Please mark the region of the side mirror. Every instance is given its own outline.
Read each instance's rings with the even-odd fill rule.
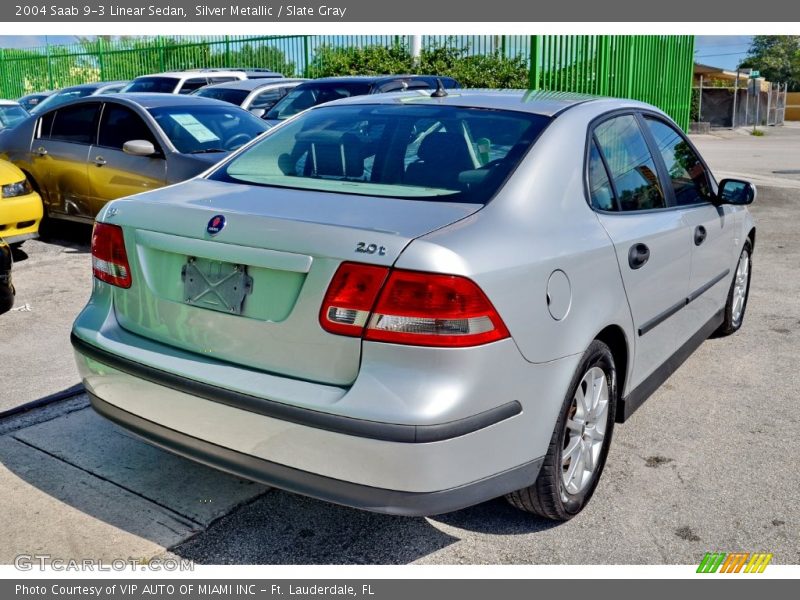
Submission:
[[[262,118],[266,111],[264,108],[251,108],[250,111],[255,117]]]
[[[718,201],[720,204],[743,205],[750,205],[755,199],[757,194],[755,186],[751,183],[743,180],[731,179],[724,179],[719,183],[718,190]]]
[[[123,143],[123,152],[135,156],[151,156],[157,153],[154,146],[150,141],[144,140],[131,140]]]

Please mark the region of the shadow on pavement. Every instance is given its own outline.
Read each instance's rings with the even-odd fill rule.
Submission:
[[[181,458],[151,446],[106,421],[87,408],[0,437],[0,469],[30,485],[37,500],[69,506],[58,518],[72,522],[64,525],[77,528],[82,518],[102,522],[108,535],[131,534],[163,546],[175,554],[205,564],[406,564],[436,552],[460,540],[458,529],[502,535],[531,533],[551,528],[555,524],[519,512],[500,499],[449,514],[425,519],[382,515],[339,506],[273,489],[264,493],[265,488]],[[48,540],[48,519],[28,524],[24,535]],[[13,546],[31,543],[13,538],[6,540]],[[84,550],[91,551],[97,541],[85,540]],[[119,545],[119,554],[125,556],[125,546]]]

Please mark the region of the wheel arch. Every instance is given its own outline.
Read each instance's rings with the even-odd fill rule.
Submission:
[[[613,356],[617,372],[617,386],[619,397],[623,397],[629,369],[631,363],[630,358],[629,344],[623,328],[618,325],[614,324],[607,326],[596,335],[594,339],[601,341],[609,347]]]
[[[756,228],[757,227],[753,226],[748,233],[747,236],[751,244],[751,248],[753,251],[755,247],[756,235]]]

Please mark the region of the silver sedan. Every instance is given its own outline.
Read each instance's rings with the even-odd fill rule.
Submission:
[[[410,515],[442,513],[504,495],[518,508],[552,519],[570,519],[584,507],[599,483],[615,424],[626,420],[710,334],[732,334],[743,324],[756,230],[746,207],[756,195],[748,181],[716,180],[684,133],[662,111],[640,102],[543,93],[438,90],[434,92],[363,96],[318,106],[275,128],[199,179],[111,203],[99,215],[92,246],[95,283],[91,300],[74,323],[72,339],[80,372],[96,411],[160,446],[237,474],[303,494],[369,510]]]

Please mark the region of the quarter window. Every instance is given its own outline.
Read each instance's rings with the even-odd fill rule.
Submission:
[[[660,184],[655,162],[636,119],[633,115],[623,115],[603,122],[594,129],[595,136],[598,146],[604,157],[616,190],[620,211],[630,211],[666,208],[666,200]]]
[[[180,94],[189,94],[194,91],[208,84],[208,80],[204,77],[199,78],[193,78],[185,80],[179,91]]]
[[[86,103],[59,109],[57,112],[51,128],[50,139],[83,144],[90,144],[94,142],[99,104],[95,103]]]
[[[593,139],[590,146],[589,163],[589,179],[591,203],[593,207],[597,209],[610,211],[615,209],[615,200],[613,190],[595,140]]]
[[[671,126],[657,119],[646,117],[645,119],[663,159],[670,178],[678,206],[685,206],[710,201],[711,195],[707,173],[699,158],[685,139]]]

